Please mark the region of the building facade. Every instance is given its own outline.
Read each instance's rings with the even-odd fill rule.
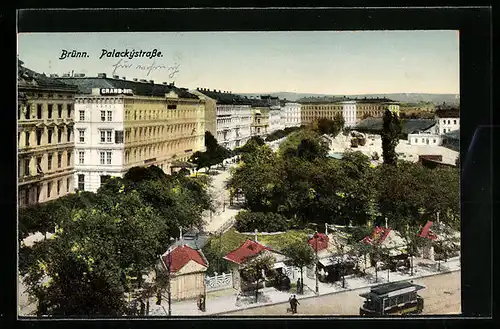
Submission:
[[[450,109],[438,109],[435,113],[435,124],[428,128],[420,131],[416,131],[408,135],[408,140],[411,145],[433,145],[440,146],[438,145],[448,144],[449,136],[454,134],[458,134],[460,126],[459,110],[454,108]],[[457,144],[455,148],[459,149]]]
[[[270,133],[269,128],[270,106],[266,104],[266,102],[259,99],[251,99],[252,120],[251,127],[251,136],[257,136],[264,137]]]
[[[215,137],[217,137],[217,105],[216,100],[209,97],[197,90],[189,91],[196,95],[205,101],[205,130],[211,133]]]
[[[332,120],[338,115],[343,115],[343,106],[340,100],[332,98],[326,99],[319,99],[313,98],[311,99],[305,99],[301,101],[301,124],[306,125],[313,123],[313,122],[322,118],[326,118]]]
[[[345,123],[343,124],[347,127],[351,127],[357,124],[357,105],[355,101],[343,101],[342,103],[341,101],[342,107],[342,113]]]
[[[291,102],[284,100],[281,105],[282,111],[282,115],[284,119],[284,124],[285,128],[294,127],[299,127],[301,124],[301,104],[296,102]]]
[[[195,90],[216,102],[216,132],[215,136],[219,144],[229,149],[233,149],[244,145],[248,141],[251,136],[251,124],[252,120],[251,105],[247,98],[234,94],[228,91],[212,90],[204,88],[198,88]]]
[[[74,136],[73,132],[74,120],[74,98],[77,87],[68,85],[23,67],[21,62],[18,67],[18,137],[18,205],[22,207],[53,200],[64,195],[74,192],[73,180],[74,168]]]
[[[268,133],[271,133],[278,130],[282,130],[286,127],[285,126],[282,122],[282,118],[281,107],[279,106],[271,106],[269,112],[269,129]]]
[[[319,119],[324,118],[334,120],[337,115],[342,115],[346,126],[352,126],[369,117],[382,117],[386,109],[388,109],[399,114],[399,103],[389,99],[383,98],[368,98],[358,99],[327,97],[321,98],[306,98],[301,100],[301,124],[309,124]]]
[[[460,125],[459,108],[450,108],[444,109],[439,107],[435,112],[435,119],[437,123],[437,134],[445,134],[460,129]]]
[[[79,94],[75,99],[75,165],[76,171],[74,177],[76,189],[96,192],[109,176],[122,177],[131,167],[156,165],[169,175],[172,171],[171,163],[181,161],[187,161],[194,152],[204,149],[205,119],[205,101],[190,93],[185,89],[165,84],[154,84],[154,81],[131,81],[115,77],[107,78],[105,74],[99,74],[97,78],[73,77],[60,79],[79,86]]]

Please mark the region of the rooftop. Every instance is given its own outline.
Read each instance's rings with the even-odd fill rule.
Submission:
[[[208,263],[203,255],[201,250],[196,250],[186,245],[182,245],[176,247],[163,255],[162,256],[162,260],[167,267],[170,260],[170,272],[174,273],[178,271],[184,267],[188,262],[192,260],[199,264],[203,266],[208,267]]]
[[[18,76],[17,80],[18,82],[18,86],[22,88],[44,88],[61,89],[71,91],[76,91],[77,87],[68,83],[64,83],[56,79],[49,77],[44,74],[40,74],[23,66],[21,61],[18,65]]]
[[[419,290],[425,288],[424,286],[414,284],[410,282],[404,281],[402,282],[387,283],[371,288],[370,292],[377,295],[384,295],[394,291],[405,289],[413,287],[416,289],[414,290]]]
[[[435,113],[436,117],[441,118],[459,118],[460,116],[459,114],[460,112],[458,108],[439,108],[435,110]]]
[[[196,90],[201,93],[215,100],[218,104],[225,105],[251,105],[250,99],[247,98],[240,95],[234,94],[230,91],[212,90],[205,88],[197,88]]]
[[[237,264],[241,264],[245,262],[249,258],[255,256],[259,254],[264,250],[272,250],[272,249],[257,242],[252,240],[247,239],[241,246],[234,250],[228,253],[224,258],[225,259],[232,262]]]
[[[197,96],[188,92],[186,88],[179,88],[171,84],[155,84],[154,81],[148,81],[144,80],[140,81],[134,81],[122,79],[115,77],[111,78],[101,74],[97,77],[56,77],[58,81],[78,86],[78,92],[81,94],[91,94],[93,88],[100,88],[132,89],[134,95],[145,96],[163,97],[168,93],[172,91],[176,92],[181,98],[186,98],[197,99]]]
[[[402,119],[402,133],[407,134],[413,133],[417,131],[424,131],[434,126],[437,122],[433,119]],[[363,129],[375,131],[382,131],[383,127],[383,118],[375,118],[371,117],[360,121],[353,129]]]

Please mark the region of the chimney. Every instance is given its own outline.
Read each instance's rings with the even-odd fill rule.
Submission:
[[[138,81],[143,82],[147,82],[147,80],[145,79],[141,79]]]
[[[106,73],[98,73],[98,78],[106,78]]]
[[[126,80],[126,77],[122,77],[123,80]]]
[[[258,242],[258,231],[256,228],[254,232],[255,232],[255,239],[254,237],[255,242]]]
[[[62,74],[64,75],[61,77],[66,78],[70,77],[69,73],[64,73],[66,74]]]
[[[385,227],[387,230],[388,226],[388,221],[386,217],[385,219]]]
[[[154,80],[150,80],[148,81],[152,84],[154,84]]]
[[[168,85],[168,83],[166,82],[162,82],[163,85]]]
[[[133,78],[133,81],[138,81],[138,79],[137,78]]]
[[[328,225],[329,224],[325,223],[325,235],[328,235]]]
[[[119,79],[119,76],[117,75],[113,75],[114,80],[115,79]]]
[[[59,77],[58,76],[58,74],[50,74],[50,77],[55,78]]]
[[[179,227],[180,233],[180,241],[182,247],[184,244],[183,236],[182,232],[182,228],[181,226]]]
[[[168,84],[170,85],[168,86],[174,86],[174,83],[172,82]]]

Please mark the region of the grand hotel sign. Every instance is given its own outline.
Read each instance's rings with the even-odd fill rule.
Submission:
[[[104,96],[119,95],[133,95],[133,93],[132,89],[113,88],[101,88],[100,90],[100,94]]]

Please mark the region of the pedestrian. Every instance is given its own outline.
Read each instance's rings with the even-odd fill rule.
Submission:
[[[299,305],[300,304],[297,299],[295,295],[293,295],[290,301],[291,306],[292,310],[293,315],[294,314],[297,313],[297,305]]]
[[[294,296],[293,293],[289,298],[290,308],[290,310],[293,314],[293,305],[292,300]]]

